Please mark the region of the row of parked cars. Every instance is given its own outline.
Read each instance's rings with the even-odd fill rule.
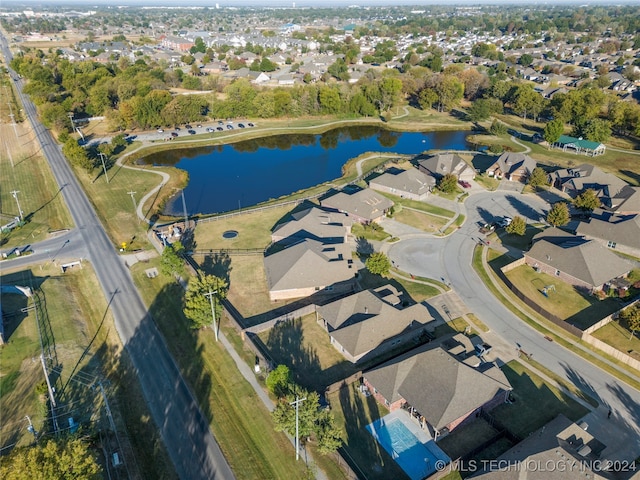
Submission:
[[[218,127],[206,127],[206,132],[210,133],[214,133],[216,131],[224,131],[225,127],[225,123],[222,121],[218,121]],[[191,135],[195,135],[197,133],[193,126],[187,123],[183,128],[187,129],[187,133]],[[252,127],[256,126],[251,122],[248,122],[246,125],[242,123],[237,124],[238,128],[243,129],[247,127]],[[180,127],[175,127],[174,131],[170,132],[171,137],[178,137],[179,135]],[[235,128],[232,122],[227,122],[226,127],[227,130],[232,130]],[[159,133],[164,133],[164,128],[158,128],[157,131]],[[199,129],[203,127],[202,124],[197,124],[195,128]]]

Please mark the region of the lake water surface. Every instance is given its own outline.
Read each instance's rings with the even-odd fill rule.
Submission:
[[[341,167],[349,160],[365,152],[390,152],[402,154],[418,154],[429,149],[448,149],[463,150],[468,148],[466,141],[467,131],[416,133],[393,132],[373,126],[357,126],[335,129],[322,134],[297,134],[272,136],[226,145],[179,149],[153,154],[138,162],[146,164],[175,166],[189,172],[189,182],[184,192],[188,214],[207,214],[224,212],[253,205],[342,177]],[[179,196],[168,202],[164,214],[182,216],[182,202]]]

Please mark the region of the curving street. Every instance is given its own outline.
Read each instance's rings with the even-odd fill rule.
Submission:
[[[608,446],[602,457],[611,460],[632,460],[640,456],[640,392],[612,376],[556,343],[548,341],[541,333],[524,323],[500,302],[488,289],[472,267],[473,251],[481,236],[478,232],[478,226],[490,221],[495,217],[519,215],[537,223],[549,208],[548,204],[536,196],[498,190],[470,195],[463,204],[467,218],[462,227],[446,238],[425,235],[395,242],[388,250],[388,255],[401,269],[409,273],[449,283],[466,306],[467,312],[472,312],[491,329],[491,341],[502,342],[500,352],[507,358],[500,358],[505,362],[515,357],[515,349],[519,345],[543,365],[599,401],[600,406],[587,415],[584,420],[589,424],[589,432]],[[610,407],[613,413],[611,419],[606,418]]]
[[[101,286],[105,298],[112,298],[110,306],[120,338],[131,359],[141,384],[147,403],[178,474],[182,479],[233,479],[233,474],[209,428],[209,424],[188,387],[138,293],[130,274],[98,219],[94,210],[58,146],[47,129],[39,122],[35,107],[21,91],[22,81],[18,79],[16,83],[20,100],[53,173],[76,226],[76,230],[58,238],[39,244],[33,255],[3,262],[9,268],[38,260],[47,261],[49,255],[84,256],[91,262]],[[12,57],[4,37],[0,34],[0,43],[7,63]],[[16,72],[11,71],[11,76],[17,78]]]

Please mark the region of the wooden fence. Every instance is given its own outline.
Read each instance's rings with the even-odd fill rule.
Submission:
[[[316,311],[316,305],[312,303],[290,312],[284,314],[259,324],[247,327],[243,331],[257,334],[272,328],[281,322],[285,322],[300,318]]]
[[[640,370],[640,361],[633,358],[629,355],[621,351],[594,337],[589,334],[583,336],[582,340],[596,348],[604,352],[613,357],[617,360],[637,370]]]

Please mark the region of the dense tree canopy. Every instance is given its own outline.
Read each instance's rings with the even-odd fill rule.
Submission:
[[[547,222],[555,227],[565,225],[569,222],[570,218],[569,210],[567,204],[563,202],[556,202],[552,207],[547,216]]]
[[[186,317],[192,321],[192,328],[199,329],[211,325],[213,321],[212,304],[217,319],[221,319],[222,307],[219,301],[227,297],[228,285],[226,280],[212,275],[203,275],[198,277],[192,277],[189,281],[185,295],[184,306],[184,313]],[[211,298],[207,295],[212,294]]]

